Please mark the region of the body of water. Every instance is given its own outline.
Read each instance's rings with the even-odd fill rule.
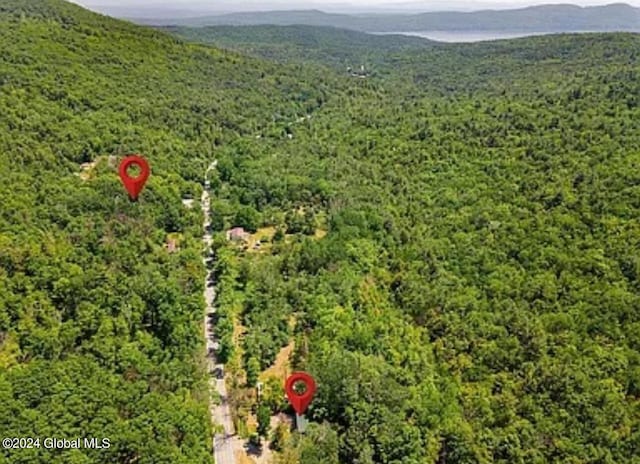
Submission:
[[[396,34],[423,37],[427,39],[441,42],[456,43],[464,43],[511,39],[532,36],[553,34],[553,32],[512,32],[490,31],[425,31],[423,32],[395,32],[391,34]],[[590,31],[575,31],[569,33],[585,33]]]

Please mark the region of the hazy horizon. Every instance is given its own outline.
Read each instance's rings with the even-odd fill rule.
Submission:
[[[324,1],[272,0],[263,1],[249,0],[239,5],[237,1],[229,0],[221,0],[214,3],[201,0],[177,0],[161,3],[157,0],[137,0],[134,4],[127,0],[70,0],[87,8],[108,13],[122,13],[138,11],[148,13],[156,12],[161,13],[172,12],[178,14],[216,14],[236,12],[289,10],[293,9],[300,10],[318,9],[328,12],[350,13],[385,12],[411,13],[441,11],[470,11],[490,9],[510,9],[549,4],[569,4],[581,6],[598,6],[616,3],[624,3],[640,8],[640,0],[633,0],[621,2],[592,0],[563,1],[523,0],[496,1],[490,0],[473,1],[467,0],[455,0],[451,1],[441,0],[416,1],[408,0],[373,0]]]

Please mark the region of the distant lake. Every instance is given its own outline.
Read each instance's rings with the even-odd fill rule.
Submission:
[[[524,37],[553,34],[556,32],[512,32],[490,31],[425,31],[423,32],[403,32],[383,33],[386,34],[396,34],[421,37],[432,40],[441,42],[458,43],[465,43],[486,41],[511,39]],[[566,32],[569,33],[584,33],[589,31]]]

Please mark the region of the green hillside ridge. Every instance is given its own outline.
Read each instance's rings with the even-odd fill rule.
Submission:
[[[375,68],[379,70],[383,69],[384,65],[405,52],[415,50],[419,51],[440,45],[422,38],[392,35],[375,35],[330,27],[298,26],[278,26],[218,26],[197,28],[183,27],[168,27],[160,29],[193,42],[209,44],[246,54],[286,63],[315,62],[333,67],[343,72],[348,66],[358,70],[363,65],[368,69]]]
[[[181,203],[183,197],[200,198],[203,174],[217,147],[260,130],[275,131],[297,115],[310,113],[323,102],[322,78],[312,77],[313,88],[305,83],[305,74],[214,49],[188,45],[162,33],[91,13],[74,5],[55,0],[0,1],[0,197],[0,429],[2,437],[108,437],[113,445],[107,450],[0,450],[0,463],[96,463],[119,462],[187,464],[212,462],[207,385],[205,381],[202,332],[204,270],[201,264],[201,218],[199,209],[186,210]],[[152,175],[138,203],[130,204],[113,163],[131,151],[142,153],[152,165]],[[168,254],[165,245],[168,234],[180,234],[179,253]],[[84,173],[80,163],[95,162],[95,167]]]
[[[320,387],[308,414],[312,422],[307,434],[287,439],[282,427],[274,431],[279,464],[398,463],[499,463],[632,462],[637,461],[640,378],[638,327],[640,244],[638,240],[640,138],[638,62],[640,39],[632,33],[548,36],[486,44],[454,45],[407,52],[394,59],[395,73],[383,79],[343,80],[361,86],[290,128],[291,142],[283,148],[262,137],[221,151],[214,215],[226,218],[217,225],[221,231],[240,220],[251,229],[265,221],[281,231],[267,250],[234,251],[217,241],[220,312],[237,318],[247,331],[239,346],[224,349],[242,368],[234,397],[241,420],[258,408],[252,394],[259,370],[270,366],[282,346],[295,340],[292,368],[312,372]],[[279,381],[268,382],[261,401],[274,413],[283,411]],[[306,178],[323,187],[320,191],[286,190]],[[318,240],[317,228],[329,231]]]

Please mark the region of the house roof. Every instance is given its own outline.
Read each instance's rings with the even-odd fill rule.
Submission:
[[[241,227],[235,227],[227,232],[227,235],[228,239],[246,239],[249,235],[250,234]]]

